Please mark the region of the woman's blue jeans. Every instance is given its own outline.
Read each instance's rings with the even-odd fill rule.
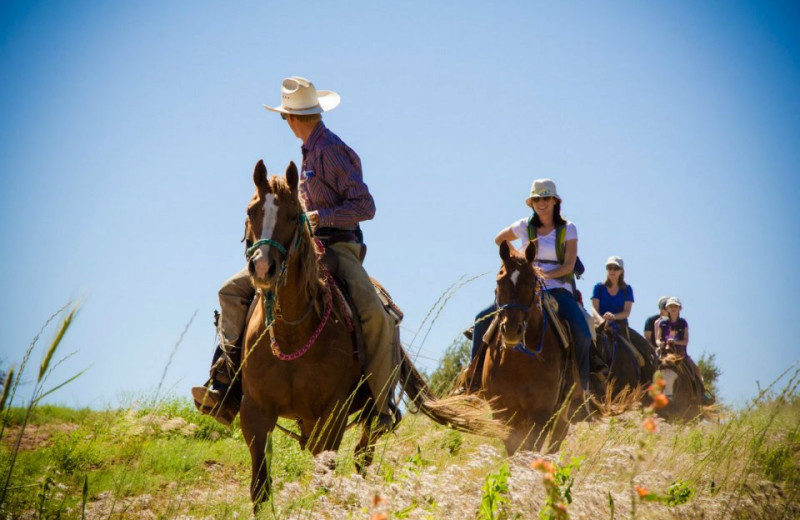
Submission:
[[[572,334],[582,387],[587,390],[589,386],[589,359],[591,344],[591,334],[583,312],[571,293],[564,289],[553,289],[548,292],[558,301],[558,314],[561,319],[569,322]],[[472,358],[476,356],[486,332],[492,320],[491,314],[497,311],[497,307],[494,303],[476,315],[474,326],[472,344]]]
[[[472,359],[474,359],[477,354],[482,342],[483,338],[489,327],[493,318],[492,314],[498,309],[494,302],[493,304],[479,312],[475,318],[472,342]]]
[[[589,360],[591,344],[591,334],[585,316],[579,306],[572,293],[564,289],[553,289],[548,291],[558,302],[558,315],[560,319],[568,321],[572,334],[576,357],[580,375],[581,383],[584,390],[588,390],[589,386]]]

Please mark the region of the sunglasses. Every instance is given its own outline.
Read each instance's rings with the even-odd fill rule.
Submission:
[[[281,119],[285,121],[286,120],[287,120],[288,115],[284,113],[280,113],[281,117]]]
[[[543,197],[531,197],[532,202],[536,203],[537,202],[541,201],[548,202],[554,198],[551,196],[545,196]]]
[[[606,267],[608,269],[606,270],[614,271],[618,271],[622,269],[618,266],[614,265],[610,265]]]

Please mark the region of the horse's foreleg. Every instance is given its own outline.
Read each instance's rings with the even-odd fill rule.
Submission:
[[[270,488],[271,434],[277,420],[276,416],[267,415],[257,408],[251,399],[246,398],[241,402],[240,417],[242,432],[251,454],[252,471],[250,492],[255,512],[269,498]]]
[[[373,461],[376,443],[381,434],[373,433],[373,429],[368,426],[370,425],[365,424],[362,431],[362,435],[358,443],[355,448],[355,462],[356,468],[359,474],[364,475],[367,467],[371,465]]]

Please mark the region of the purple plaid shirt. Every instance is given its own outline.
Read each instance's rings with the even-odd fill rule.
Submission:
[[[317,211],[319,220],[319,227],[332,227],[354,231],[359,222],[372,219],[375,213],[374,201],[362,178],[361,161],[357,154],[320,121],[301,148],[303,156],[302,169],[300,180],[300,194],[307,211]]]

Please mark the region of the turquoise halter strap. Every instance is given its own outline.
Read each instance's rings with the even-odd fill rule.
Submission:
[[[251,247],[247,248],[246,252],[246,256],[249,260],[258,248],[264,245],[269,245],[275,248],[285,256],[288,256],[288,251],[283,245],[276,241],[271,239],[260,239],[254,243]],[[302,226],[304,222],[309,230],[310,234],[314,235],[308,218],[305,212],[302,212],[299,217],[299,226]],[[294,246],[295,250],[301,241],[301,234],[298,228],[297,237]]]

